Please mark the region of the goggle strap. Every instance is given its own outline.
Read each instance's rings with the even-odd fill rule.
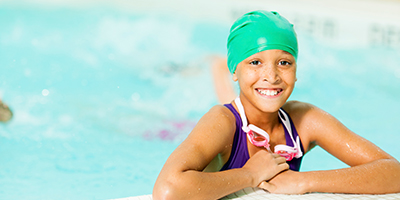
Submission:
[[[297,136],[296,141],[297,145],[298,149],[297,147],[297,152],[295,156],[297,158],[299,158],[303,156],[303,154],[301,150],[300,141],[299,136]]]
[[[294,140],[292,131],[291,126],[288,115],[281,109],[278,111],[283,115],[285,119],[284,120],[280,114],[279,116],[284,125],[288,131],[294,145],[294,147],[297,151],[295,157],[298,158],[302,157],[303,155],[302,151],[301,150],[300,141],[299,136],[296,137],[296,141]]]
[[[255,132],[260,135],[261,135],[266,138],[269,143],[269,139],[270,140],[268,133],[263,130],[260,128],[251,124],[248,126],[248,130],[249,129]]]
[[[244,130],[245,126],[247,129],[247,125],[248,125],[245,113],[244,108],[242,104],[239,96],[235,99],[235,103],[239,111],[240,117],[241,117],[243,130],[247,133],[250,130],[248,129]]]
[[[249,133],[250,132],[250,128],[247,126],[243,126],[242,129],[244,132]]]
[[[294,145],[295,145],[295,142],[293,136],[290,122],[288,117],[286,113],[281,109],[279,109],[279,116],[284,125],[288,131],[291,139]],[[282,114],[284,117],[284,118],[281,116]]]
[[[303,155],[300,148],[299,141],[299,136],[297,136],[296,141],[294,140],[292,131],[291,126],[288,115],[281,109],[279,109],[279,116],[284,125],[288,131],[290,137],[294,146],[293,148],[297,149],[296,158],[298,158],[297,155],[302,155],[298,157],[301,157]],[[281,116],[282,114],[284,117],[284,118]]]

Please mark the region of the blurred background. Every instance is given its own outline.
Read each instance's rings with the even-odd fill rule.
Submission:
[[[277,11],[295,25],[299,41],[298,79],[295,90],[290,99],[310,102],[329,112],[355,132],[370,140],[399,160],[400,152],[397,144],[400,139],[400,130],[397,125],[400,111],[400,20],[400,0],[327,0],[323,1],[311,0],[247,0],[194,1],[172,0],[168,1],[154,0],[83,1],[71,0],[0,0],[0,98],[13,112],[12,120],[0,123],[0,199],[110,199],[149,194],[160,170],[169,155],[189,133],[201,116],[214,105],[219,103],[216,95],[211,68],[213,56],[226,56],[226,42],[230,26],[236,18],[249,11],[261,9]],[[318,147],[305,156],[301,171],[342,168],[346,166]]]

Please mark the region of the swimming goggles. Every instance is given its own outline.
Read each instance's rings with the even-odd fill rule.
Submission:
[[[268,133],[256,126],[252,124],[248,125],[244,109],[239,97],[238,96],[235,100],[236,105],[238,108],[243,124],[242,129],[247,133],[247,137],[252,144],[258,147],[262,147],[266,148],[270,152],[272,152],[270,148],[270,144],[269,143],[270,139]],[[286,161],[290,161],[294,158],[300,158],[303,154],[300,148],[300,140],[298,135],[295,142],[292,132],[291,126],[288,115],[281,109],[279,109],[279,117],[288,132],[293,143],[294,147],[289,146],[285,145],[276,145],[274,149],[275,153],[280,155],[286,158]]]

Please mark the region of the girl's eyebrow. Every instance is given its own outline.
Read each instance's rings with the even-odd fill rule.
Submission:
[[[285,54],[292,55],[292,54],[286,51],[282,51],[284,50],[281,51]]]
[[[258,60],[261,59],[257,56],[251,56],[246,59],[248,61]]]
[[[283,54],[286,56],[292,56],[292,57],[294,56],[290,53],[286,51],[283,51],[282,49]]]

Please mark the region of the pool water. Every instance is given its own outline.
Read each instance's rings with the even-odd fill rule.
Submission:
[[[0,14],[0,96],[13,110],[14,118],[8,123],[0,124],[0,199],[107,199],[150,194],[157,175],[168,156],[187,135],[199,119],[209,108],[218,103],[211,78],[210,57],[215,54],[225,55],[225,42],[230,24],[199,21],[175,16],[136,14],[106,10],[37,9],[1,7]],[[313,103],[335,116],[355,132],[368,139],[399,160],[400,154],[397,144],[400,139],[400,130],[396,124],[398,120],[400,91],[400,50],[387,48],[348,48],[343,49],[314,41],[305,34],[298,32],[300,44],[297,85],[291,99]],[[305,157],[301,171],[347,167],[319,148],[315,148]]]

